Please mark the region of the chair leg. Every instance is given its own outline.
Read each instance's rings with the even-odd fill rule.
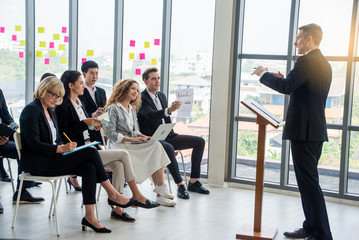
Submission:
[[[99,202],[101,191],[102,188],[100,184],[99,186],[98,194],[97,198],[97,202]]]
[[[68,188],[67,183],[65,178],[64,182],[66,191],[67,194],[68,192]]]
[[[17,199],[16,202],[16,206],[13,218],[12,227],[13,229],[14,227],[17,215],[19,203],[22,189],[24,178],[24,170],[21,175],[20,185],[18,191]]]
[[[172,194],[171,184],[170,179],[169,172],[167,169],[168,186],[169,186],[170,193]]]
[[[57,233],[57,236],[60,236],[60,233],[58,221],[57,209],[56,200],[56,194],[55,196],[56,190],[56,181],[58,180],[55,180],[55,187],[54,184],[52,181],[47,181],[51,184],[52,190],[52,202],[54,207],[55,217]]]
[[[53,199],[52,197],[48,216],[50,219],[52,214],[53,216],[54,197]],[[56,197],[57,179],[56,181],[55,179],[53,184],[53,182],[49,180],[50,181],[46,181],[49,182],[52,186],[54,183],[55,192],[54,196]]]
[[[10,174],[11,181],[12,185],[13,193],[15,193],[14,179],[12,173],[12,171],[9,158],[6,158],[8,163],[8,166]]]
[[[188,187],[188,183],[187,179],[185,166],[184,159],[183,155],[181,151],[179,151],[179,152],[181,156],[183,171],[185,180],[186,188]]]
[[[59,193],[60,191],[63,178],[61,179],[59,179],[58,186],[57,185],[57,181],[56,183],[57,179],[55,182],[56,197],[56,201],[58,201]],[[54,211],[52,211],[52,216],[54,216]]]

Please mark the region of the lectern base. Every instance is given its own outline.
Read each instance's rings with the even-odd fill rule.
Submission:
[[[236,235],[236,239],[240,239],[259,240],[273,240],[277,233],[278,229],[274,227],[261,227],[261,232],[255,232],[254,229],[253,225],[244,225],[243,224]]]

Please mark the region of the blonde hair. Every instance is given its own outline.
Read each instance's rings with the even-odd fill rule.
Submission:
[[[129,90],[133,84],[137,84],[139,86],[138,82],[134,80],[130,79],[123,79],[125,80],[121,80],[115,84],[113,90],[112,94],[107,103],[105,107],[105,109],[111,105],[114,104],[121,102],[126,97]],[[139,93],[136,99],[131,101],[130,102],[130,103],[137,113],[141,105],[141,94]]]
[[[63,84],[57,77],[53,76],[49,76],[49,77],[44,78],[40,83],[36,89],[33,95],[34,97],[35,98],[40,100],[43,99],[48,92],[49,91],[59,96],[58,102],[55,104],[59,105],[62,103],[62,99],[65,93],[64,87]]]

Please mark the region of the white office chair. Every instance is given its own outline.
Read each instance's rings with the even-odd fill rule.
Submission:
[[[8,167],[10,175],[11,182],[13,191],[14,194],[15,192],[14,179],[12,173],[11,165],[10,163],[10,159],[8,158],[6,158],[8,165]],[[4,161],[2,160],[6,157],[0,156],[0,157],[0,161]]]
[[[14,228],[18,210],[19,202],[21,194],[24,179],[25,180],[32,181],[49,182],[52,188],[52,198],[48,217],[51,218],[52,212],[52,207],[54,208],[54,212],[55,220],[56,224],[57,236],[60,236],[60,232],[59,228],[57,210],[57,199],[59,194],[59,190],[61,185],[62,180],[72,176],[73,175],[50,176],[52,177],[46,176],[34,176],[28,173],[24,173],[24,171],[22,171],[22,172],[19,177],[20,177],[20,184],[17,197],[16,203],[16,207],[13,218],[12,227],[13,228]],[[21,151],[22,147],[21,142],[21,137],[20,133],[16,132],[15,134],[14,132],[14,138],[16,146],[18,153],[19,159],[21,159]],[[56,195],[56,191],[57,189],[57,193]]]

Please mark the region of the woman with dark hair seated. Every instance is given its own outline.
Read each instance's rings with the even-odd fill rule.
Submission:
[[[100,233],[108,233],[112,231],[102,226],[95,218],[94,209],[96,190],[96,183],[100,183],[107,192],[109,205],[119,206],[125,208],[134,205],[137,201],[125,197],[115,190],[109,181],[100,157],[96,149],[91,147],[65,155],[62,154],[73,151],[77,147],[77,142],[71,142],[63,145],[61,139],[58,129],[56,114],[52,110],[56,104],[60,104],[65,91],[62,82],[55,77],[49,77],[41,81],[34,94],[35,100],[27,105],[23,110],[20,119],[22,150],[22,161],[24,165],[24,169],[34,175],[50,176],[74,174],[82,177],[82,188],[83,202],[85,206],[85,215],[82,221],[82,229],[85,230],[87,226]],[[99,126],[99,120],[93,119],[90,124],[95,126]]]
[[[91,133],[95,131],[89,131],[89,127],[93,121],[98,119],[88,117],[83,105],[78,96],[83,94],[84,90],[84,83],[80,72],[73,70],[67,70],[62,74],[61,79],[64,85],[65,93],[62,104],[56,107],[56,112],[60,133],[65,132],[72,141],[77,142],[78,146],[84,145],[86,142],[90,142],[90,137],[95,138]],[[112,183],[117,191],[122,192],[125,178],[133,194],[133,199],[139,201],[134,205],[145,208],[159,207],[159,204],[144,197],[139,190],[136,182],[136,178],[129,153],[126,150],[113,149],[101,150],[100,149],[99,154],[105,167],[112,171]],[[112,218],[128,221],[133,221],[136,220],[120,209],[122,208],[115,208],[111,214]],[[95,130],[99,130],[101,126],[96,124]],[[68,141],[65,136],[61,136],[64,142]]]

